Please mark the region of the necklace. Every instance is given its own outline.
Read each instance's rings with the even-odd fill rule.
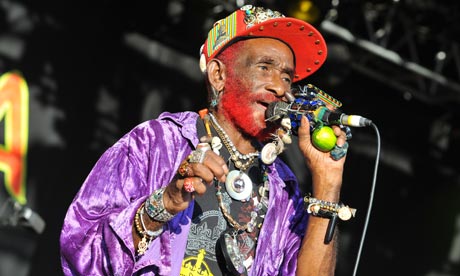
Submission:
[[[244,224],[239,223],[231,214],[229,210],[230,206],[226,206],[223,199],[223,194],[225,191],[218,181],[215,181],[216,195],[219,207],[223,215],[231,227],[222,233],[218,243],[226,264],[227,269],[233,273],[232,275],[247,275],[248,271],[252,266],[253,257],[240,251],[241,244],[245,244],[244,239],[238,237],[244,237],[243,233],[246,232],[255,235],[253,239],[256,243],[258,233],[255,229],[259,230],[262,226],[268,206],[268,188],[269,184],[266,165],[262,165],[262,172],[263,186],[261,186],[259,190],[260,198],[253,191],[250,201],[253,207],[249,215],[249,220]]]
[[[257,218],[260,217],[263,222],[264,214],[267,210],[268,204],[268,176],[265,168],[263,172],[263,179],[264,185],[260,187],[259,191],[260,195],[260,201],[255,193],[252,198],[254,207],[254,209],[250,214],[251,220],[244,225],[242,225],[235,220],[227,209],[222,199],[222,188],[217,181],[216,184],[216,195],[220,209],[221,209],[222,213],[231,226],[238,231],[242,231],[253,232],[256,226],[261,226],[262,222],[257,223]]]
[[[242,154],[238,151],[226,132],[224,130],[218,123],[215,117],[209,112],[209,117],[211,120],[211,122],[220,138],[228,151],[231,159],[234,165],[237,170],[233,170],[228,173],[225,183],[227,192],[233,199],[243,201],[243,202],[249,200],[253,188],[253,184],[251,178],[244,172],[255,162],[255,158],[259,156],[259,151],[247,154]]]
[[[202,117],[208,134],[207,140],[211,142],[211,147],[218,155],[222,146],[221,139],[229,153],[234,165],[238,170],[232,170],[227,176],[224,189],[217,179],[214,180],[216,191],[216,196],[220,210],[231,227],[222,233],[220,238],[218,244],[225,260],[227,269],[236,275],[247,275],[248,270],[252,265],[252,258],[247,256],[241,252],[238,237],[242,232],[253,233],[255,236],[254,230],[261,228],[268,207],[269,185],[267,166],[261,163],[257,166],[261,166],[261,172],[263,184],[258,190],[260,197],[253,190],[251,178],[242,170],[248,170],[255,162],[255,158],[259,156],[259,152],[256,152],[243,155],[236,148],[228,136],[212,114],[210,113]],[[232,198],[242,201],[251,200],[253,207],[249,215],[250,219],[246,224],[241,224],[236,220],[232,216],[229,209],[223,201],[223,193],[226,193]],[[212,137],[211,131],[209,126],[211,122],[219,137]]]
[[[255,158],[259,156],[259,151],[254,152],[247,154],[242,154],[238,151],[226,132],[224,130],[219,124],[213,114],[209,112],[209,117],[211,118],[211,122],[220,138],[221,138],[223,143],[226,147],[230,154],[230,158],[235,163],[235,167],[243,171],[247,169],[254,162]]]

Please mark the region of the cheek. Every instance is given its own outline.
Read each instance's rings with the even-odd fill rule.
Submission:
[[[249,93],[234,92],[235,90],[227,91],[222,97],[222,106],[224,112],[229,114],[232,119],[236,119],[244,114],[248,115],[248,113],[252,112],[250,106],[251,99]]]

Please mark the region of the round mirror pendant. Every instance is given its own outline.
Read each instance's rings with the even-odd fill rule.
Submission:
[[[225,185],[227,192],[233,199],[238,200],[248,200],[251,194],[253,188],[251,180],[247,174],[241,171],[237,170],[232,170],[227,176],[225,183]]]
[[[274,143],[268,143],[263,147],[260,156],[261,154],[261,159],[264,164],[269,165],[270,165],[276,160],[278,153],[276,146]]]
[[[234,275],[239,275],[243,276],[247,275],[247,270],[245,266],[244,267],[244,262],[245,256],[240,252],[238,244],[237,239],[234,233],[231,233],[235,230],[231,229],[226,231],[222,233],[221,237],[219,239],[219,246],[222,251],[223,256],[225,259],[225,264],[228,270]]]

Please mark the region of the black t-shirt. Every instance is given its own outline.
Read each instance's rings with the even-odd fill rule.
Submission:
[[[207,187],[206,193],[202,196],[195,196],[194,210],[184,258],[180,275],[186,276],[205,275],[233,275],[226,269],[225,260],[218,245],[218,241],[224,231],[232,228],[228,223],[221,210],[216,196],[217,188],[214,184]],[[232,199],[226,191],[224,182],[217,184],[221,186],[222,199],[224,205],[231,215],[239,224],[244,225],[251,220],[251,212],[253,212],[255,203],[260,202],[259,188],[263,183],[263,174],[257,159],[252,166],[246,171],[253,183],[253,192],[250,200],[244,202]],[[242,232],[237,237],[240,252],[246,257],[246,264],[251,263],[255,252],[257,236],[258,236],[261,224],[251,232]],[[224,145],[220,151],[221,156],[226,160],[230,170],[235,169],[232,162],[229,158],[229,154]],[[206,134],[203,121],[198,118],[197,123],[198,134],[200,138]],[[217,135],[213,129],[213,136]],[[258,218],[260,223],[262,218]]]

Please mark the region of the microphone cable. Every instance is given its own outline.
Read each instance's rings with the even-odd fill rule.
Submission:
[[[380,144],[381,144],[379,131],[377,127],[374,123],[371,123],[371,125],[374,129],[376,133],[377,139],[377,151],[373,177],[368,208],[364,224],[363,232],[361,238],[354,268],[353,272],[353,276],[356,276],[357,271],[359,264],[363,246],[370,218],[371,210],[373,205],[373,201],[375,193],[376,182],[380,155]]]

